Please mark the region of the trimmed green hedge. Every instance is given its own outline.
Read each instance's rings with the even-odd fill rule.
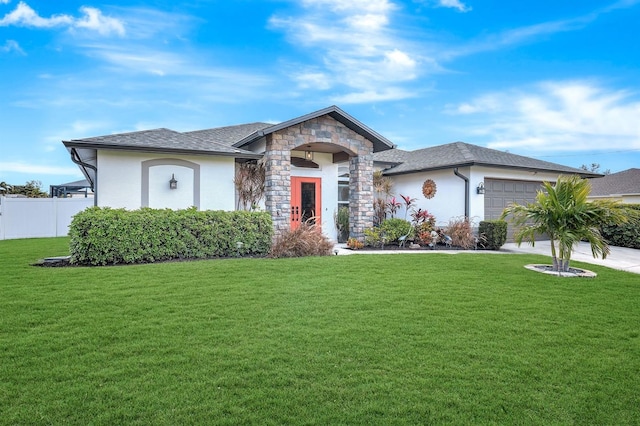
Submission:
[[[507,237],[507,222],[502,220],[488,220],[479,222],[479,234],[482,239],[482,245],[489,250],[498,250],[505,244]]]
[[[628,222],[623,224],[618,225],[606,224],[601,227],[602,236],[607,240],[610,245],[614,246],[640,249],[640,204],[624,204],[619,207],[625,210],[625,214],[628,218]]]
[[[255,255],[259,256],[266,255],[270,250],[273,231],[271,217],[267,212],[227,211],[198,211],[194,208],[176,211],[167,209],[160,210],[147,208],[131,211],[120,209],[93,207],[76,214],[70,226],[70,250],[72,263],[83,265],[106,265],[143,263],[179,259],[193,259]]]

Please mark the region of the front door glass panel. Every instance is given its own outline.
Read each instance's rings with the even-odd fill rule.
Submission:
[[[316,208],[315,204],[316,196],[316,183],[304,182],[301,185],[301,206],[302,216],[301,218],[302,222],[309,221],[310,225],[315,223]]]

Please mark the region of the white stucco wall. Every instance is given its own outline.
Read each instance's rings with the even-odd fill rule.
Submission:
[[[149,168],[149,199],[148,207],[155,208],[185,209],[193,205],[194,177],[195,174],[193,169],[176,165],[160,165]],[[173,176],[177,182],[178,188],[174,190],[170,189],[167,177],[171,178]]]
[[[230,157],[200,156],[186,156],[98,150],[98,170],[97,189],[99,206],[106,206],[117,208],[137,209],[141,207],[142,199],[142,162],[147,160],[178,159],[198,164],[200,168],[200,210],[233,210],[235,197],[233,181],[234,171],[234,159]],[[157,208],[185,208],[193,205],[193,169],[177,165],[159,165],[149,168],[149,206]],[[168,183],[173,173],[178,183],[178,189],[170,191]]]
[[[465,195],[464,180],[456,176],[452,169],[438,171],[414,173],[405,175],[390,176],[393,182],[393,193],[401,204],[400,194],[418,198],[415,207],[425,209],[435,216],[438,226],[444,226],[453,218],[464,216],[464,199]],[[477,166],[459,168],[459,173],[469,178],[469,215],[476,223],[484,219],[484,195],[478,194],[476,189],[481,182],[488,178],[533,181],[546,181],[555,182],[558,177],[558,173],[542,172],[534,172]],[[432,179],[437,185],[436,195],[430,199],[426,199],[422,193],[422,185],[426,179]],[[404,218],[404,208],[398,212],[397,217]]]
[[[329,238],[335,241],[338,239],[333,216],[337,208],[338,192],[338,164],[333,164],[333,154],[315,152],[313,161],[319,165],[320,169],[302,168],[291,166],[291,176],[322,178],[322,196],[321,200],[322,206],[322,232]],[[304,155],[302,152],[292,151],[291,155],[301,157]]]
[[[415,208],[420,208],[427,211],[436,217],[436,225],[441,226],[447,225],[450,219],[464,215],[464,181],[460,178],[454,175],[453,169],[436,171],[415,173],[404,175],[390,176],[393,182],[392,193],[403,206],[398,212],[396,217],[404,218],[405,213],[404,204],[399,195],[409,196],[416,199]],[[426,179],[432,179],[436,184],[437,189],[434,197],[430,199],[426,199],[422,193],[422,185]],[[460,169],[461,174],[468,175],[468,171]],[[407,221],[412,219],[407,214]]]

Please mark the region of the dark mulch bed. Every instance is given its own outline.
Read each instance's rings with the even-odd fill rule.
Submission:
[[[365,246],[364,248],[355,250],[356,251],[423,251],[464,251],[483,250],[487,250],[483,247],[479,246],[476,248],[465,249],[465,248],[457,246],[453,246],[441,245],[439,244],[434,247],[425,246],[413,247],[408,244],[407,246],[401,247],[397,245],[386,245],[383,247],[377,247]]]
[[[42,259],[35,263],[31,264],[31,266],[46,267],[91,267],[114,266],[125,266],[149,264],[164,263],[186,262],[206,260],[223,260],[245,258],[264,258],[267,256],[261,255],[245,255],[237,257],[220,257],[198,258],[182,258],[159,260],[152,262],[124,263],[101,265],[93,265],[75,264],[70,262],[70,256],[53,257]]]

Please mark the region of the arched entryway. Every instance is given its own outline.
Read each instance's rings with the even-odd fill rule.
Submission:
[[[301,162],[300,158],[310,161],[315,154],[316,159],[322,155],[323,166],[331,165],[334,172],[330,182],[324,180],[315,184],[315,190],[325,194],[333,190],[332,206],[337,208],[338,194],[338,166],[348,164],[349,170],[349,236],[364,239],[364,230],[373,226],[373,152],[395,148],[392,143],[335,106],[334,106],[260,130],[246,137],[234,146],[240,148],[248,148],[256,152],[263,152],[263,160],[265,167],[265,209],[270,212],[273,221],[275,237],[290,229],[293,222],[299,223],[296,217],[292,222],[292,214],[303,216],[304,210],[298,202],[297,188],[293,188],[292,184],[298,185],[297,177],[320,177],[299,171],[292,161]],[[327,220],[327,202],[322,209],[324,232],[327,226],[334,228],[333,219]],[[307,189],[311,191],[311,185]]]

